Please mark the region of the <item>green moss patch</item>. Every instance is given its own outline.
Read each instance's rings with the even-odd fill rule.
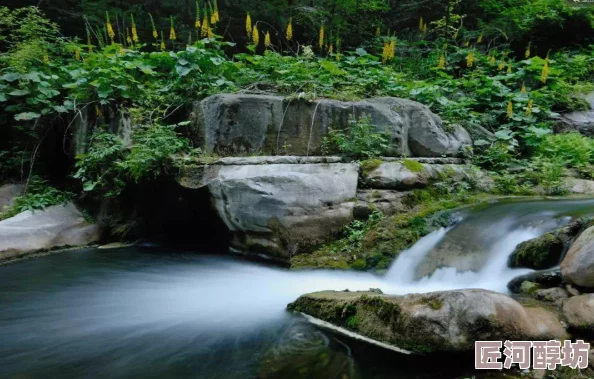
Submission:
[[[424,166],[420,162],[412,160],[404,159],[403,164],[409,171],[414,172],[423,172],[424,170]]]

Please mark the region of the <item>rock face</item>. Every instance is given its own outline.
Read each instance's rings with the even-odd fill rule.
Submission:
[[[594,136],[594,92],[593,92],[585,96],[584,100],[590,105],[591,110],[573,112],[563,115],[556,131],[559,132],[576,131],[587,136]]]
[[[569,326],[574,330],[592,335],[594,334],[594,294],[589,294],[573,297],[566,302],[563,307],[563,315]]]
[[[230,165],[222,166],[205,166],[201,176],[188,176],[180,183],[189,188],[208,187],[219,215],[233,234],[231,248],[239,251],[264,254],[287,261],[291,255],[307,250],[309,246],[325,242],[331,234],[338,231],[352,220],[357,188],[358,172],[358,164],[329,163],[325,164]],[[190,179],[198,178],[197,182]]]
[[[391,142],[387,156],[437,157],[458,155],[461,150],[472,143],[470,136],[461,126],[454,126],[450,132],[444,130],[442,120],[425,106],[413,101],[396,98],[377,98],[356,102],[344,102],[324,99],[310,102],[276,96],[235,94],[223,94],[209,97],[194,104],[193,114],[195,118],[193,134],[196,143],[209,152],[223,153],[227,155],[253,153],[258,152],[273,155],[285,154],[302,155],[320,154],[323,140],[331,128],[345,128],[352,114],[357,118],[368,115],[377,132],[385,132],[390,136]]]
[[[403,191],[422,188],[426,188],[430,183],[443,177],[448,177],[459,181],[466,180],[478,182],[482,186],[488,187],[489,183],[485,183],[485,177],[478,172],[473,170],[471,166],[447,164],[425,164],[412,160],[405,160],[399,162],[395,161],[389,162],[378,162],[376,167],[371,166],[366,171],[365,162],[364,162],[362,174],[362,184],[370,188],[396,190]]]
[[[554,267],[559,263],[563,253],[565,252],[569,245],[588,221],[583,219],[579,219],[574,221],[562,228],[553,232],[547,233],[540,237],[521,243],[512,254],[509,261],[509,266],[514,268],[519,267],[524,267],[539,270],[548,269]]]
[[[354,217],[361,220],[367,220],[370,215],[376,210],[381,212],[385,215],[391,215],[408,210],[406,203],[407,197],[411,194],[408,192],[402,192],[390,190],[359,190],[357,193],[357,199],[354,210]]]
[[[551,270],[535,272],[520,276],[513,279],[509,282],[507,286],[510,291],[514,293],[522,293],[522,284],[525,282],[530,282],[535,283],[543,287],[556,287],[562,284],[563,280],[559,269],[554,269],[556,270]]]
[[[90,224],[85,221],[83,216],[71,202],[70,204],[49,207],[44,210],[34,211],[27,211],[9,219],[0,222],[0,261],[15,259],[37,251],[73,246],[84,246],[99,240],[99,228],[95,225]]]
[[[404,349],[417,352],[465,352],[474,350],[474,342],[480,340],[537,340],[562,339],[567,335],[556,315],[539,307],[524,307],[513,299],[498,293],[482,290],[460,290],[402,296],[391,296],[368,292],[321,292],[304,295],[288,306],[289,310],[300,312],[340,327],[348,329],[366,337]]]
[[[13,203],[15,197],[20,195],[23,192],[24,186],[22,185],[9,184],[9,185],[0,186],[0,214],[5,207],[10,207]]]
[[[590,288],[594,287],[594,226],[585,230],[572,245],[569,250],[561,265],[561,272],[564,280],[575,285]]]

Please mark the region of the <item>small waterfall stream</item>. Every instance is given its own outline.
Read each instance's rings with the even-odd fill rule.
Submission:
[[[394,357],[389,358],[390,364],[385,367],[372,355],[354,354],[345,342],[324,333],[284,311],[285,305],[304,293],[322,290],[366,290],[380,287],[385,293],[400,294],[466,288],[482,288],[505,292],[509,280],[528,271],[507,269],[507,258],[518,244],[561,226],[573,218],[594,214],[594,200],[509,202],[463,211],[459,223],[448,229],[440,229],[424,237],[414,246],[400,254],[386,274],[317,270],[296,272],[244,261],[233,257],[216,257],[169,251],[165,249],[136,247],[127,249],[73,251],[0,267],[0,377],[187,378],[260,378],[323,377],[334,378],[400,377],[404,378],[455,377],[423,375],[423,364],[411,372],[408,364],[393,365]]]

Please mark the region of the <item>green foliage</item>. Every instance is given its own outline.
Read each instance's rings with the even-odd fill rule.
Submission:
[[[324,138],[324,150],[331,152],[337,151],[346,156],[356,159],[369,159],[381,156],[385,153],[389,146],[389,137],[384,133],[376,133],[369,117],[364,116],[359,119],[351,116],[349,120],[349,128],[346,130],[331,130],[326,138]]]
[[[173,126],[149,125],[151,126],[138,126],[134,129],[131,144],[127,145],[117,136],[111,133],[99,132],[92,137],[86,153],[77,156],[77,171],[74,177],[82,181],[84,192],[97,192],[109,196],[117,196],[131,183],[138,183],[143,180],[152,180],[176,168],[175,155],[190,151],[188,141],[178,136]]]
[[[37,177],[33,177],[29,182],[26,193],[15,198],[13,205],[9,208],[4,210],[0,209],[0,221],[9,218],[26,211],[32,211],[42,209],[50,206],[63,204],[71,200],[72,194],[57,189],[51,186],[45,181]]]
[[[582,167],[594,163],[594,139],[582,135],[578,133],[568,133],[566,134],[551,135],[547,136],[537,148],[536,153],[544,157],[557,160],[567,167]]]
[[[409,171],[417,173],[419,172],[423,172],[424,168],[423,164],[422,164],[417,161],[412,160],[408,159],[403,160],[403,164]]]

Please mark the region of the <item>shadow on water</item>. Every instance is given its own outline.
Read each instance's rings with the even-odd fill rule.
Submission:
[[[376,287],[393,294],[471,287],[505,290],[507,279],[521,272],[507,269],[504,262],[517,243],[530,236],[540,235],[576,216],[594,214],[594,201],[499,203],[479,210],[465,211],[462,222],[449,231],[441,230],[422,239],[416,246],[401,254],[388,274],[381,276],[368,273],[332,271],[293,271],[229,257],[203,256],[156,247],[136,247],[124,249],[72,251],[0,267],[0,378],[44,378],[51,377],[88,378],[441,378],[455,378],[467,374],[472,363],[456,357],[412,357],[385,351],[327,333],[312,326],[299,317],[285,312],[286,305],[301,294],[321,290],[365,290]],[[446,250],[439,248],[449,235],[451,246],[462,245],[460,257],[475,253],[470,246],[484,246],[480,253],[488,256],[476,271],[436,265],[434,270],[421,279],[394,274],[406,267],[415,269],[429,257]],[[461,244],[461,240],[470,236],[481,243]],[[501,270],[490,278],[481,270]]]

